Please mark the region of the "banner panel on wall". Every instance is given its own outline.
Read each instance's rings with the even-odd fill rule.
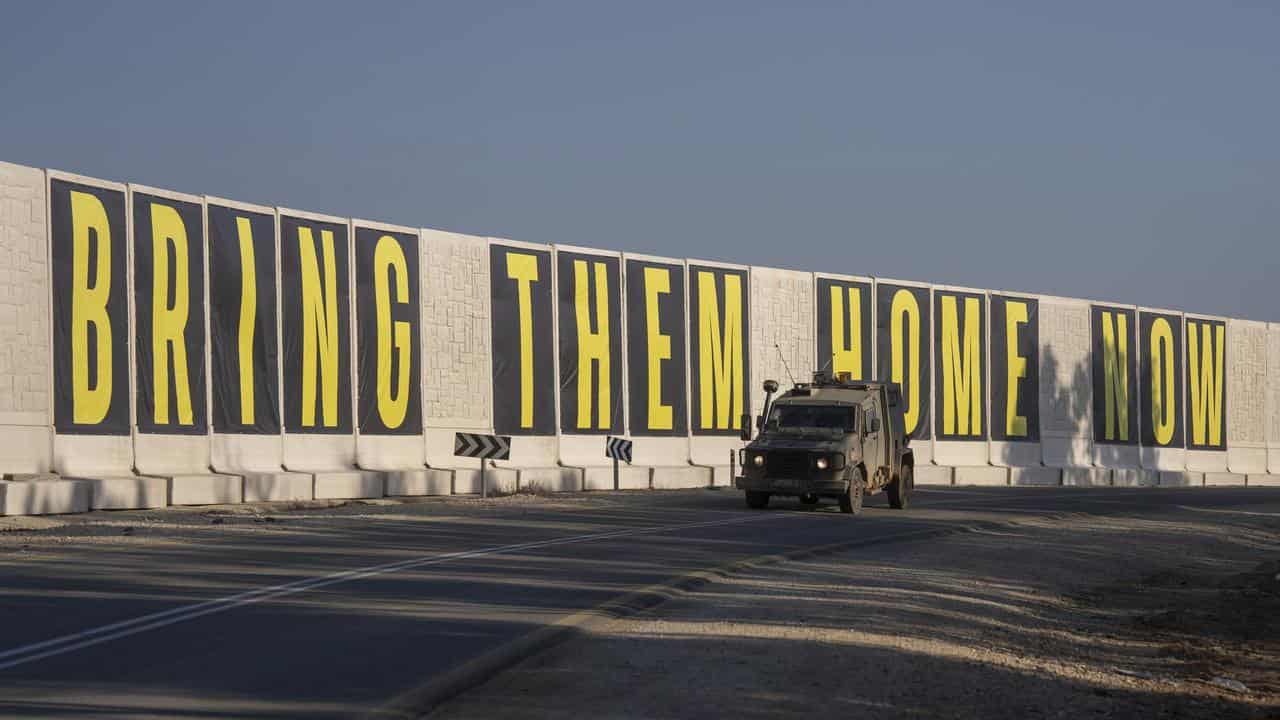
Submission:
[[[1039,303],[1036,298],[991,294],[990,299],[991,311],[991,438],[1004,442],[1040,442],[1039,379]]]
[[[987,437],[985,394],[987,371],[985,295],[979,293],[934,289],[933,308],[935,321],[934,346],[935,439],[941,441],[967,441],[982,440]]]
[[[204,435],[207,431],[205,376],[204,235],[201,204],[136,192],[132,193],[136,368],[136,420],[139,433]]]
[[[209,244],[209,274],[212,420],[215,433],[236,434],[276,434],[280,433],[276,298],[277,294],[275,224],[274,215],[209,203],[207,209]]]
[[[554,337],[551,251],[497,243],[490,245],[490,263],[492,322],[494,427],[498,434],[525,435],[552,435],[556,434],[555,397]]]
[[[1138,354],[1133,346],[1136,330],[1136,311],[1131,308],[1091,305],[1091,326],[1094,444],[1122,445],[1129,446],[1138,444]]]
[[[54,351],[54,420],[56,432],[63,434],[130,435],[128,355],[132,336],[129,326],[127,291],[126,193],[58,179],[50,180],[51,235]]]
[[[689,303],[692,431],[693,435],[732,436],[739,432],[742,415],[751,413],[748,388],[751,381],[751,359],[746,353],[750,327],[749,280],[747,270],[719,266],[689,265]]]
[[[871,378],[873,353],[872,338],[872,284],[867,281],[850,280],[819,276],[816,280],[816,301],[817,325],[816,329],[817,369],[825,369],[835,375],[849,373],[852,380],[861,381]]]
[[[682,436],[687,434],[686,384],[685,277],[683,265],[628,258],[626,265],[629,422],[631,435]]]
[[[349,257],[347,225],[282,214],[280,220],[282,293],[281,302],[284,408],[284,428],[289,433],[348,434],[352,433],[351,388]]]
[[[1226,419],[1227,415],[1226,372],[1228,358],[1226,342],[1226,322],[1214,319],[1187,317],[1185,321],[1187,422],[1186,445],[1189,450],[1209,451],[1226,450]]]
[[[417,233],[391,231],[358,225],[354,229],[358,399],[358,426],[360,433],[372,435],[415,435],[422,433],[420,313],[419,288],[420,277],[418,239]]]
[[[558,250],[556,254],[558,286],[559,322],[560,427],[563,434],[622,434],[624,426],[623,413],[623,372],[621,293],[621,266],[619,257]]]
[[[1145,448],[1184,448],[1183,332],[1181,315],[1141,311],[1138,318],[1139,328],[1139,383],[1141,443]]]
[[[904,406],[904,426],[914,439],[926,440],[932,438],[930,371],[932,360],[932,346],[930,342],[931,316],[930,292],[929,288],[876,282],[876,304],[877,380],[896,383],[901,387]]]

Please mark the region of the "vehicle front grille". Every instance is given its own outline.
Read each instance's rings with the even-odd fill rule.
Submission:
[[[810,466],[810,454],[805,451],[769,451],[766,457],[766,471],[769,476],[786,477],[803,477],[808,475]]]

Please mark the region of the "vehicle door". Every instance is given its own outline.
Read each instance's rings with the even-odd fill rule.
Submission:
[[[885,482],[883,476],[888,473],[886,458],[886,431],[879,403],[873,395],[862,402],[862,434],[863,456],[870,482],[879,483]]]

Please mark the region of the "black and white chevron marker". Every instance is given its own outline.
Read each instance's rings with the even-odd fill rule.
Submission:
[[[457,432],[455,436],[455,444],[454,455],[457,456],[484,459],[509,460],[510,456],[511,437],[507,436],[502,436]]]
[[[620,460],[628,463],[632,462],[632,455],[633,441],[609,436],[606,442],[606,456],[615,460]]]

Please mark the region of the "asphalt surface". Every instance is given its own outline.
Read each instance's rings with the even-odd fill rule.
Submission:
[[[739,560],[855,540],[881,539],[1018,517],[1069,514],[1158,513],[1181,506],[1230,507],[1280,500],[1280,488],[1125,489],[1121,488],[918,488],[911,510],[890,511],[881,497],[870,498],[863,515],[851,519],[825,504],[815,511],[785,500],[766,511],[747,511],[738,492],[718,491],[603,493],[481,502],[458,499],[271,512],[269,517],[246,510],[94,513],[65,527],[6,533],[0,551],[0,717],[347,717],[367,711],[463,663],[550,623],[638,588]],[[913,542],[948,542],[947,535]]]

